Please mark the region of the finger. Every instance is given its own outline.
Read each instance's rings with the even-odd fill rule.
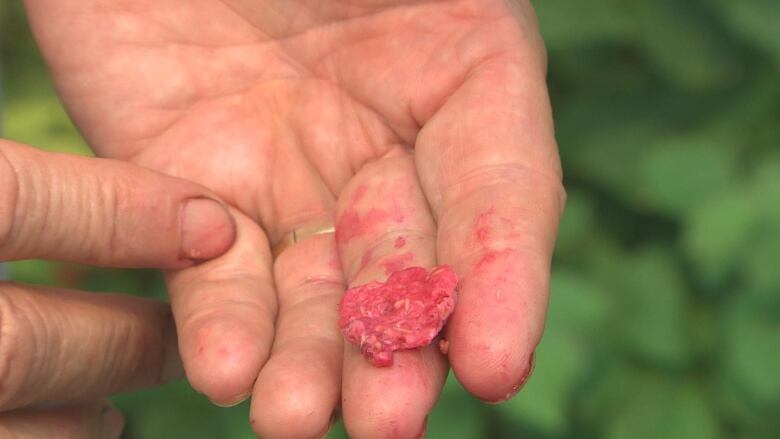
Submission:
[[[0,437],[4,438],[25,439],[119,439],[124,425],[124,420],[120,412],[113,407],[106,401],[80,403],[71,405],[20,409],[0,414]]]
[[[260,373],[254,388],[250,418],[254,430],[261,438],[305,438],[324,437],[330,427],[340,397],[342,358],[343,354],[342,337],[337,326],[338,316],[337,304],[346,287],[332,234],[311,237],[288,248],[274,261],[279,303],[279,313],[272,353],[269,360]]]
[[[230,250],[220,257],[199,265],[166,274],[167,284],[178,331],[180,351],[188,379],[194,388],[203,393],[216,404],[223,406],[235,405],[248,397],[258,373],[267,359],[274,336],[274,323],[277,311],[277,301],[271,269],[272,260],[268,242],[265,235],[258,225],[237,211],[233,211],[237,229],[236,242]]]
[[[175,334],[167,305],[161,302],[124,296],[35,287],[2,281],[0,285],[0,372],[0,411],[12,409],[43,401],[61,401],[103,397],[120,391],[157,385],[181,375],[181,368],[176,349]]]
[[[343,192],[340,200],[337,228],[337,241],[350,286],[361,285],[373,280],[385,280],[389,273],[411,266],[430,268],[435,265],[434,244],[435,228],[426,203],[417,182],[413,163],[406,151],[382,159],[364,167]],[[392,367],[375,367],[364,358],[356,346],[349,344],[345,345],[342,405],[345,425],[351,438],[376,438],[387,437],[410,438],[418,437],[424,428],[425,419],[435,403],[446,377],[446,361],[434,345],[420,349],[395,352]]]
[[[0,139],[0,260],[39,258],[68,260],[101,265],[142,267],[179,268],[219,255],[231,246],[235,234],[232,220],[224,206],[215,200],[213,194],[197,184],[159,174],[124,162],[44,152]]]
[[[515,47],[500,58],[486,60],[470,73],[467,80],[425,125],[416,142],[416,161],[423,187],[438,221],[437,251],[439,262],[452,265],[461,278],[458,304],[448,325],[449,357],[456,376],[469,391],[486,401],[502,401],[514,394],[530,374],[532,354],[541,337],[546,311],[551,257],[558,225],[565,199],[544,79],[543,61],[533,48]]]

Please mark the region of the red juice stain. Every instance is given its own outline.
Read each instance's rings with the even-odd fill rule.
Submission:
[[[336,239],[339,244],[344,244],[356,237],[362,236],[378,224],[386,221],[391,217],[389,213],[383,210],[377,209],[371,209],[361,216],[354,210],[348,210],[341,215],[336,226]]]
[[[474,269],[476,272],[480,272],[484,271],[494,264],[500,259],[508,255],[512,251],[508,249],[497,251],[487,251],[483,256],[476,264]]]
[[[352,202],[353,204],[358,202],[364,197],[367,192],[367,187],[364,185],[360,185],[355,191],[352,197]]]
[[[395,240],[394,247],[397,248],[401,248],[405,246],[406,245],[406,241],[404,237],[400,236]]]
[[[403,222],[404,218],[404,216],[401,208],[399,207],[397,199],[394,196],[392,199],[392,211],[391,217],[394,222],[399,223]]]
[[[332,269],[340,270],[341,268],[341,262],[338,256],[339,255],[333,255],[329,260],[328,266]]]
[[[373,250],[369,249],[363,254],[358,271],[358,273],[362,272],[368,265],[371,261],[373,256]]]
[[[483,246],[487,245],[491,234],[490,225],[495,208],[491,207],[478,215],[475,221],[474,229],[474,233],[477,243]]]
[[[477,242],[481,244],[482,245],[486,245],[488,242],[490,236],[490,232],[488,228],[487,227],[483,227],[478,229],[477,229],[475,234],[476,236]]]
[[[439,340],[439,348],[440,352],[444,355],[448,355],[449,349],[449,341],[443,338]]]
[[[385,273],[389,275],[392,273],[402,270],[408,266],[414,259],[414,253],[408,252],[397,256],[393,256],[384,261],[382,265],[385,269]]]

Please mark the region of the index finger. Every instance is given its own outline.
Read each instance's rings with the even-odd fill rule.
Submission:
[[[565,199],[544,77],[544,63],[537,48],[518,46],[480,64],[423,127],[416,144],[416,161],[422,184],[438,222],[437,253],[439,263],[452,265],[461,278],[459,301],[447,327],[450,361],[457,378],[474,395],[486,401],[497,402],[510,398],[526,380],[532,366],[533,352],[541,337],[546,311],[551,257],[558,225]],[[519,40],[519,34],[507,36]]]
[[[234,222],[224,205],[207,189],[195,183],[161,174],[124,162],[62,154],[48,153],[8,141],[0,140],[0,260],[43,258],[124,267],[183,268],[224,253],[232,245],[235,235]]]

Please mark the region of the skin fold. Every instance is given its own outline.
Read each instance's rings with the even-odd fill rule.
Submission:
[[[376,1],[197,0],[184,4],[171,0],[26,0],[30,23],[67,109],[96,153],[203,184],[233,208],[237,231],[236,245],[222,257],[197,266],[169,272],[167,279],[183,363],[192,385],[220,405],[231,405],[253,394],[252,426],[262,437],[313,437],[324,433],[339,406],[350,437],[418,437],[435,402],[447,373],[447,360],[436,347],[397,354],[395,367],[381,370],[370,367],[353,347],[344,345],[336,327],[338,298],[347,287],[386,278],[388,262],[393,267],[451,265],[462,279],[458,305],[445,331],[451,367],[466,389],[482,400],[496,402],[509,398],[525,378],[544,325],[551,255],[565,197],[545,82],[546,59],[530,3],[524,0]],[[296,245],[272,261],[270,247],[293,229],[328,218],[338,223],[345,212],[379,222],[358,230],[339,230],[349,241],[321,235]],[[371,216],[371,210],[401,214]]]

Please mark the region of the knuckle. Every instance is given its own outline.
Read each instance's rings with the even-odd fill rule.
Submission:
[[[98,248],[105,246],[107,252],[95,251],[97,260],[104,264],[108,264],[112,261],[124,259],[121,253],[124,249],[117,222],[119,218],[118,214],[123,210],[120,204],[121,197],[119,197],[115,189],[112,185],[104,185],[98,193],[99,205],[101,209],[98,221],[106,242],[95,245]]]
[[[563,201],[564,190],[562,180],[562,175],[557,172],[544,172],[522,163],[509,163],[507,164],[491,164],[479,167],[462,175],[443,189],[442,196],[434,207],[442,216],[447,208],[461,205],[465,200],[488,198],[494,197],[498,193],[509,188],[514,191],[521,187],[533,187],[534,191],[545,194],[554,193],[558,200]]]
[[[342,278],[335,276],[309,277],[302,279],[297,279],[293,287],[287,291],[279,291],[278,296],[280,308],[288,310],[292,308],[306,307],[320,304],[324,302],[330,302],[332,298],[340,295],[344,287],[344,283]]]
[[[7,155],[2,143],[0,143],[0,257],[3,253],[2,250],[12,234],[19,191],[19,179],[15,169]]]

